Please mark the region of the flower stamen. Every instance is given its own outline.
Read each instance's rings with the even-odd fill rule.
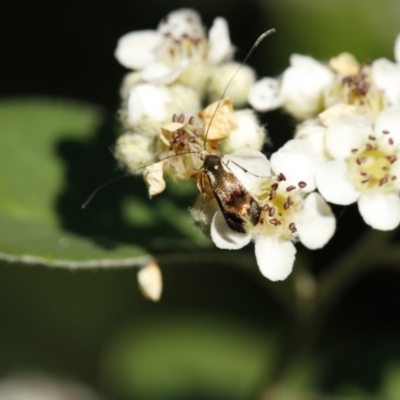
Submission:
[[[349,172],[357,188],[363,192],[376,188],[385,188],[385,190],[393,190],[393,186],[388,184],[396,179],[391,171],[393,164],[397,162],[397,157],[392,147],[388,147],[386,140],[382,137],[374,135],[369,135],[364,147],[358,150],[354,149],[350,150],[352,155],[348,158]],[[388,139],[390,145],[393,145],[393,137]],[[390,132],[389,131],[381,132],[386,135]],[[356,174],[351,172],[354,167]]]

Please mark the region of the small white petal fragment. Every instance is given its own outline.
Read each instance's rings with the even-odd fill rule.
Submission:
[[[301,214],[296,222],[296,227],[301,243],[308,248],[312,250],[322,248],[332,237],[336,228],[336,219],[331,209],[319,193],[314,192],[309,194],[305,200],[304,206]]]
[[[274,239],[268,236],[261,236],[256,239],[255,246],[255,253],[258,265],[262,274],[272,281],[278,281],[285,280],[291,273],[295,259],[296,249],[292,242],[288,241],[282,241]]]
[[[144,30],[142,31],[137,31],[126,34],[119,39],[115,52],[115,56],[120,64],[129,69],[141,69],[147,65],[154,61],[156,49],[162,43],[163,39],[162,35],[158,32],[154,30]]]
[[[161,271],[159,265],[154,261],[139,270],[137,275],[139,287],[144,297],[155,302],[159,301],[161,296],[163,284],[162,279]]]
[[[365,223],[378,230],[387,231],[397,228],[400,222],[400,199],[397,193],[375,193],[377,194],[363,195],[361,196],[358,202],[358,208],[360,213],[363,218]]]
[[[347,165],[345,161],[337,160],[333,161],[330,161],[323,165],[316,175],[316,183],[318,190],[325,199],[326,200],[334,204],[345,205],[351,204],[357,201],[360,196],[358,192],[347,178]]]
[[[283,103],[283,99],[280,95],[279,88],[279,81],[276,79],[267,77],[263,78],[255,83],[250,90],[248,98],[249,103],[255,110],[263,112],[273,110],[280,107]]]
[[[163,171],[164,161],[160,161],[145,168],[143,175],[145,181],[148,188],[149,197],[151,198],[156,195],[164,191],[166,184],[165,180],[163,178]]]
[[[352,149],[359,148],[369,136],[374,134],[371,126],[367,120],[361,116],[354,114],[346,114],[333,120],[329,126],[327,127],[325,139],[326,146],[328,151],[332,157],[338,160],[343,160],[349,157],[351,154]]]
[[[235,250],[239,249],[245,246],[250,242],[251,238],[250,234],[245,233],[245,234],[233,231],[228,226],[225,220],[221,211],[217,211],[215,214],[211,224],[211,229],[210,231],[212,240],[217,247],[222,249]]]

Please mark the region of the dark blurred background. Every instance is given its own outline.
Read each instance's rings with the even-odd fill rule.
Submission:
[[[201,262],[185,254],[176,263],[173,257],[163,265],[164,291],[161,303],[154,304],[142,298],[136,284],[136,270],[78,271],[52,270],[39,267],[33,268],[4,264],[0,270],[0,379],[21,372],[37,371],[57,377],[64,377],[84,383],[110,400],[149,399],[252,399],[267,380],[279,347],[280,329],[285,326],[287,318],[275,292],[290,288],[290,282],[268,285],[258,272],[254,261],[245,268],[233,268],[226,262]],[[384,56],[393,60],[393,43],[399,31],[400,4],[397,0],[317,2],[309,0],[241,1],[164,1],[160,0],[99,2],[88,0],[59,3],[22,1],[2,3],[0,17],[0,98],[39,96],[65,98],[100,106],[107,115],[106,122],[91,143],[63,143],[55,150],[67,165],[65,190],[55,202],[61,223],[73,232],[88,236],[98,234],[111,239],[128,243],[132,230],[113,209],[132,188],[132,182],[120,182],[83,216],[75,208],[91,188],[108,179],[116,167],[109,149],[115,140],[120,83],[125,72],[112,56],[118,38],[131,30],[154,29],[165,14],[177,8],[190,7],[198,9],[207,28],[217,15],[228,19],[232,41],[237,47],[237,60],[242,59],[260,33],[274,26],[278,32],[262,43],[249,62],[260,75],[276,76],[285,68],[291,53],[308,54],[324,60],[343,51],[352,52],[360,61]],[[291,384],[326,396],[343,394],[347,398],[400,398],[400,320],[400,274],[383,269],[362,277],[346,291],[324,326],[310,353],[293,373]],[[355,207],[334,209],[338,216],[338,231],[331,243],[322,251],[306,252],[315,275],[320,274],[326,264],[352,245],[364,229]],[[279,111],[263,116],[276,148],[290,137],[295,123]],[[100,212],[108,215],[104,221],[95,218]],[[135,186],[146,195],[141,181]],[[192,200],[182,203],[187,208]]]

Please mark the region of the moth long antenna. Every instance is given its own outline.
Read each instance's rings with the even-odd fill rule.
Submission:
[[[134,175],[134,173],[140,170],[168,159],[182,155],[192,154],[196,154],[199,152],[195,151],[187,151],[189,152],[185,152],[172,155],[166,157],[161,160],[145,165],[127,173],[118,177],[112,179],[106,182],[95,189],[85,201],[81,204],[81,209],[85,209],[99,191],[111,184],[122,179],[127,178]]]
[[[123,175],[112,179],[108,181],[96,188],[82,204],[80,208],[85,209],[97,193],[104,188],[113,183],[122,179],[132,176],[132,174],[131,173],[127,173]]]
[[[210,128],[213,120],[216,114],[231,83],[242,67],[246,62],[258,46],[265,38],[271,34],[276,32],[276,28],[273,28],[266,31],[258,37],[249,51],[235,72],[229,80],[221,96],[217,105],[216,109],[213,114],[208,125],[204,139],[203,147],[206,148],[206,141],[208,134]]]

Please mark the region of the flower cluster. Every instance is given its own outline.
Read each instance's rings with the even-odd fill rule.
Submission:
[[[400,222],[400,181],[398,177],[400,145],[400,38],[396,41],[394,62],[384,59],[359,64],[351,54],[343,53],[324,64],[310,57],[296,54],[291,57],[289,67],[277,78],[263,78],[257,81],[252,67],[232,62],[233,50],[225,18],[216,18],[207,36],[197,12],[189,9],[182,9],[171,13],[162,20],[157,29],[128,33],[119,40],[115,54],[118,61],[130,71],[123,81],[121,91],[122,102],[120,114],[125,133],[118,138],[114,153],[121,166],[131,173],[143,174],[152,197],[165,189],[164,173],[173,181],[194,180],[201,193],[191,211],[194,222],[210,235],[216,246],[223,249],[239,249],[253,241],[258,265],[263,275],[274,281],[285,279],[292,271],[296,250],[294,243],[300,242],[309,249],[319,249],[326,245],[335,232],[336,220],[328,203],[346,205],[356,202],[363,220],[375,229],[387,230],[396,228]],[[247,102],[258,112],[282,108],[299,122],[293,138],[271,155],[269,160],[260,152],[266,142],[266,132],[251,109],[234,109],[246,106]],[[227,98],[220,98],[226,90]]]
[[[152,197],[165,189],[164,172],[174,181],[193,179],[198,180],[204,153],[225,154],[241,148],[261,150],[266,140],[266,131],[258,122],[254,112],[250,109],[234,110],[234,106],[239,107],[247,103],[248,92],[255,80],[255,74],[252,68],[232,62],[233,48],[231,44],[226,19],[216,18],[207,38],[198,13],[189,9],[182,9],[171,13],[162,20],[156,30],[137,31],[126,34],[119,40],[115,54],[118,61],[124,66],[135,71],[128,73],[123,82],[121,91],[122,103],[120,114],[125,133],[118,138],[115,147],[115,155],[122,168],[133,174],[143,174]],[[228,87],[227,98],[219,99],[227,80],[237,71],[234,83]]]
[[[278,79],[263,78],[254,85],[249,95],[249,101],[255,109],[261,111],[281,107],[300,122],[296,130],[295,137],[284,145],[275,155],[290,169],[290,163],[294,166],[293,174],[302,173],[303,178],[313,184],[326,201],[334,204],[347,205],[357,202],[359,212],[366,223],[375,229],[384,230],[392,230],[400,224],[400,185],[398,181],[400,139],[400,34],[395,43],[395,63],[383,58],[359,64],[352,54],[342,53],[325,64],[306,56],[297,55],[291,56],[290,65]]]

